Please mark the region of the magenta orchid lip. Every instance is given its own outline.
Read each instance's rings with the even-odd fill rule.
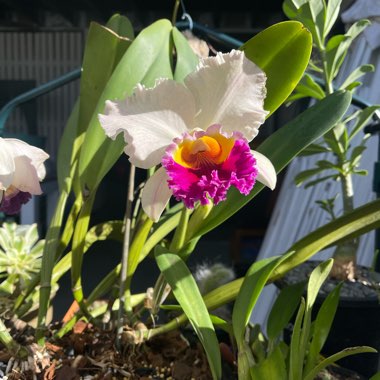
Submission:
[[[179,201],[183,201],[186,207],[193,208],[198,201],[203,205],[209,204],[211,199],[215,205],[226,199],[228,189],[232,186],[236,187],[242,194],[247,195],[253,189],[257,175],[256,161],[252,154],[247,140],[239,133],[235,133],[229,138],[225,137],[221,132],[221,126],[212,126],[204,132],[195,132],[194,136],[184,135],[184,139],[177,139],[167,150],[162,160],[162,164],[165,169],[168,176],[168,186],[172,191],[175,198]],[[194,145],[204,137],[209,137],[212,142],[222,138],[225,144],[218,144],[218,154],[210,157],[209,150],[206,143],[204,149],[195,153],[194,162],[198,163],[193,168],[189,165],[183,165],[174,158],[181,146],[186,145],[186,138],[188,143]],[[219,158],[224,155],[225,159],[219,162]],[[205,157],[199,160],[197,156]],[[223,148],[229,150],[225,153]]]

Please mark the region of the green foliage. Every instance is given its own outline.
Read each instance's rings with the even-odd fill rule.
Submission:
[[[42,254],[44,244],[44,240],[39,240],[37,228],[37,224],[29,225],[18,225],[15,223],[4,223],[0,228],[0,276],[5,279],[1,285],[0,290],[10,294],[14,293],[17,288],[19,291],[24,288],[29,280],[31,280],[32,276],[40,271]]]
[[[303,283],[286,287],[281,291],[271,312],[271,321],[268,327],[268,339],[264,339],[259,345],[251,341],[252,355],[256,360],[250,370],[251,374],[251,379],[260,378],[264,379],[277,378],[293,380],[312,380],[325,368],[345,356],[367,352],[376,352],[376,350],[366,346],[348,348],[327,358],[323,358],[320,353],[328,336],[338,304],[341,285],[337,286],[327,297],[323,302],[318,312],[316,319],[312,322],[312,310],[321,286],[328,276],[332,266],[332,258],[316,267],[311,274],[307,286],[306,300],[301,296],[304,289]],[[278,341],[278,335],[290,320],[299,302],[299,305],[293,328],[289,347],[282,341]],[[291,300],[291,306],[286,305],[286,296]],[[279,310],[280,306],[285,306],[285,315]],[[277,326],[274,330],[272,326]]]

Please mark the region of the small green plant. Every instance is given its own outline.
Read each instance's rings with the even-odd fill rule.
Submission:
[[[289,101],[307,97],[320,101],[328,95],[338,91],[347,90],[353,92],[361,85],[359,78],[366,74],[374,71],[374,65],[364,64],[358,67],[345,78],[339,78],[341,83],[338,88],[335,83],[352,42],[359,36],[370,23],[368,20],[360,20],[353,24],[345,34],[331,35],[331,31],[339,15],[341,0],[285,0],[283,4],[283,10],[289,18],[300,21],[309,29],[313,36],[313,54],[307,71],[296,88]],[[339,181],[341,185],[340,198],[342,202],[342,213],[346,214],[354,209],[354,188],[352,178],[356,175],[362,176],[367,174],[366,170],[360,169],[360,162],[369,135],[364,134],[360,140],[358,136],[380,106],[374,105],[363,109],[355,110],[351,107],[349,113],[339,120],[331,131],[326,133],[320,141],[312,144],[302,153],[306,155],[331,154],[326,158],[316,161],[315,166],[299,173],[294,180],[297,186],[304,184],[306,189],[325,181]],[[334,265],[331,276],[342,280],[355,278],[356,264],[356,255],[360,239],[355,238],[337,246],[334,253]],[[337,196],[330,199],[318,201],[319,206],[328,213],[331,218],[335,218],[334,205]],[[319,83],[315,77],[320,79]]]
[[[252,363],[249,367],[240,370],[248,374],[247,379],[313,380],[322,371],[328,366],[347,356],[362,353],[376,352],[376,350],[366,346],[348,348],[326,358],[322,357],[320,353],[330,331],[339,300],[341,284],[336,287],[327,297],[322,304],[316,318],[312,322],[312,310],[321,286],[329,274],[334,261],[330,259],[316,267],[311,274],[307,286],[306,299],[302,297],[305,287],[305,283],[300,283],[283,288],[279,294],[273,306],[268,319],[267,330],[267,337],[262,332],[258,325],[250,326],[244,353],[251,360],[242,363]],[[289,346],[283,340],[283,331],[296,311],[299,304]],[[244,379],[243,375],[239,378]]]

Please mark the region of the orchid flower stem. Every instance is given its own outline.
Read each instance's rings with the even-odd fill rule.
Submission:
[[[83,259],[86,243],[86,235],[88,231],[91,213],[96,193],[96,189],[93,189],[90,194],[85,200],[77,221],[74,231],[72,243],[72,266],[71,270],[72,282],[72,290],[74,298],[77,302],[81,310],[85,316],[90,316],[84,298],[82,286],[81,274]]]
[[[172,24],[175,25],[177,18],[178,11],[180,4],[180,0],[175,0],[175,1],[172,17]]]
[[[60,239],[59,240],[60,229],[62,222],[65,208],[68,197],[68,193],[64,192],[60,192],[60,197],[47,233],[45,243],[42,260],[40,283],[40,293],[38,317],[38,321],[36,335],[37,340],[40,344],[44,344],[44,335],[46,327],[46,318],[49,307],[51,288],[51,282],[52,274],[57,257],[57,251]]]
[[[130,303],[130,296],[129,287],[127,290],[127,279],[130,243],[131,228],[132,212],[132,208],[134,196],[135,180],[135,166],[131,164],[130,169],[126,207],[124,227],[124,238],[122,258],[121,266],[119,296],[120,302],[118,312],[117,329],[118,331],[116,345],[121,345],[119,340],[123,327],[123,317],[125,311],[128,317],[130,317],[132,313],[132,307]]]

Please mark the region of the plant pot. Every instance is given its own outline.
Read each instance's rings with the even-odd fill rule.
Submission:
[[[380,329],[379,274],[372,273],[368,268],[358,267],[358,281],[353,282],[347,281],[343,284],[338,308],[327,340],[321,352],[325,356],[331,355],[349,347],[360,346],[369,346],[374,348],[380,352]],[[378,372],[379,368],[380,358],[379,354],[371,353],[365,353],[347,357],[339,361],[338,364],[346,368],[356,371],[364,376],[369,377]],[[277,284],[280,288],[294,283],[306,280],[313,269],[319,262],[314,261],[304,263],[290,272]],[[339,282],[329,278],[323,285],[313,308],[312,319],[314,320],[326,296]]]

